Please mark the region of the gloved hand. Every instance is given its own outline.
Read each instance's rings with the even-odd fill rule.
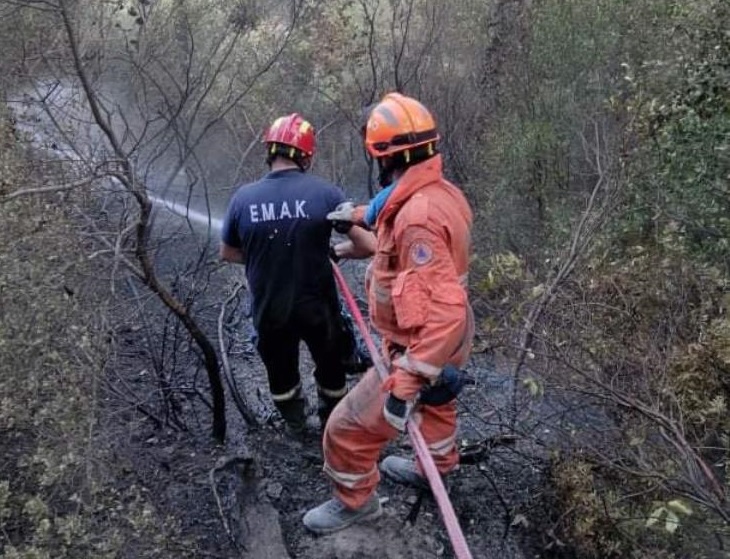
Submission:
[[[400,431],[404,431],[407,421],[414,406],[414,402],[402,400],[396,397],[391,393],[386,400],[383,411],[385,419],[394,427]]]
[[[340,258],[337,254],[334,248],[334,246],[330,246],[329,249],[329,257],[335,264],[339,263],[340,259]]]
[[[437,406],[445,404],[456,398],[462,390],[465,385],[471,385],[475,384],[475,380],[467,372],[460,370],[453,365],[447,364],[443,369],[436,383],[430,386],[424,387],[420,395],[420,403],[427,405]]]
[[[394,427],[400,431],[404,431],[407,420],[415,404],[424,381],[421,377],[398,368],[396,368],[382,384],[383,390],[390,392],[384,406],[384,418]]]
[[[353,214],[355,206],[352,202],[346,201],[338,205],[335,210],[327,214],[326,218],[332,222],[333,227],[338,233],[345,234],[350,230],[353,225]]]

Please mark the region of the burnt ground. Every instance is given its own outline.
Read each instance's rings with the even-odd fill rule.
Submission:
[[[110,444],[110,459],[123,466],[119,484],[140,484],[162,514],[179,524],[195,557],[276,557],[276,551],[263,551],[259,540],[278,538],[278,525],[289,556],[302,559],[410,558],[455,557],[433,499],[425,497],[414,523],[407,520],[418,500],[416,491],[383,481],[378,492],[384,503],[384,516],[373,523],[353,527],[331,536],[316,537],[306,532],[300,520],[307,510],[329,498],[330,486],[324,474],[309,356],[303,346],[301,369],[311,408],[312,430],[306,441],[290,439],[268,398],[264,369],[250,343],[250,323],[245,318],[246,296],[236,299],[227,310],[225,328],[234,380],[261,424],[249,429],[229,397],[227,413],[228,435],[226,443],[218,446],[210,436],[210,412],[207,402],[207,382],[195,351],[156,300],[128,283],[116,322],[116,355],[109,367],[109,395],[102,436]],[[450,480],[450,496],[474,557],[524,558],[540,556],[537,539],[531,530],[533,517],[539,516],[544,463],[530,438],[513,440],[505,425],[512,388],[509,375],[500,373],[492,354],[473,354],[469,368],[478,381],[461,396],[460,440],[470,458]],[[191,286],[196,285],[196,317],[218,345],[217,326],[221,305],[238,281],[241,268],[221,265],[212,253],[194,275],[190,262],[161,260],[163,273],[175,275],[178,294],[192,296]],[[160,248],[159,254],[192,254],[183,230],[179,229]],[[341,266],[356,290],[360,288],[361,268],[354,262]],[[390,445],[385,453],[411,454],[406,436]],[[234,457],[245,458],[250,482],[235,463]],[[264,528],[250,524],[266,516]],[[159,557],[173,557],[176,553],[160,551]]]
[[[174,543],[127,542],[124,557],[181,557],[181,547],[192,557],[277,557],[253,545],[258,540],[278,537],[278,524],[289,556],[304,559],[384,557],[454,557],[435,503],[426,498],[414,523],[406,522],[417,499],[414,491],[383,482],[379,492],[385,503],[383,517],[370,525],[356,526],[328,537],[315,537],[305,532],[300,519],[306,511],[329,497],[329,482],[323,474],[320,443],[315,433],[306,443],[287,438],[270,402],[262,364],[251,347],[245,296],[231,303],[225,325],[233,376],[262,424],[255,429],[247,428],[228,393],[228,435],[225,445],[215,444],[210,435],[211,417],[207,383],[199,354],[191,347],[187,335],[153,295],[123,276],[123,268],[115,268],[116,288],[110,322],[111,355],[105,369],[106,381],[102,388],[104,407],[95,438],[101,457],[98,467],[119,489],[138,488],[156,507],[158,515],[178,527],[183,540]],[[496,357],[486,352],[473,355],[469,368],[478,382],[461,397],[461,439],[465,447],[482,441],[480,454],[450,479],[451,498],[474,557],[518,558],[540,556],[543,543],[533,529],[537,518],[544,517],[541,501],[545,460],[533,437],[523,437],[511,444],[490,444],[512,433],[507,427],[512,389],[508,367],[495,365]],[[217,346],[220,307],[240,278],[242,269],[220,264],[215,254],[216,235],[206,239],[176,216],[155,233],[158,271],[179,298],[191,304],[194,316]],[[355,292],[362,292],[362,267],[353,262],[342,266]],[[230,458],[244,456],[255,473],[255,484],[245,483]],[[312,405],[315,399],[307,353],[304,349],[301,370]],[[246,517],[246,506],[267,519],[265,534]],[[386,453],[411,454],[405,437],[386,448]],[[105,283],[111,264],[99,278]]]
[[[180,548],[193,557],[277,557],[255,543],[276,535],[278,523],[289,556],[304,559],[409,558],[454,557],[435,504],[427,497],[414,523],[406,522],[417,499],[414,491],[383,482],[379,492],[385,501],[383,517],[369,525],[356,526],[328,537],[314,537],[304,531],[300,520],[305,511],[329,497],[329,484],[322,472],[321,444],[315,435],[305,442],[288,439],[268,400],[263,367],[247,341],[250,334],[243,301],[232,310],[225,332],[233,339],[230,358],[237,385],[244,391],[262,424],[255,430],[246,427],[229,396],[227,442],[220,446],[211,439],[208,388],[197,352],[158,301],[141,287],[120,280],[112,327],[113,353],[106,367],[106,384],[103,388],[104,410],[95,439],[108,463],[99,465],[119,487],[139,487],[164,519],[177,526],[185,540],[172,544],[129,541],[124,557],[181,557]],[[451,498],[474,557],[522,558],[540,556],[541,543],[533,531],[534,518],[542,516],[540,497],[544,478],[544,458],[531,437],[518,438],[513,444],[488,444],[512,433],[505,427],[512,387],[506,368],[495,366],[495,356],[475,353],[469,367],[478,382],[461,397],[461,438],[465,447],[484,440],[478,455],[450,479]],[[198,261],[198,253],[205,243],[190,238],[185,227],[159,234],[158,258],[162,274],[171,280],[177,295],[192,302],[195,315],[212,339],[217,340],[217,319],[221,303],[230,292],[240,271],[219,265],[212,254]],[[244,456],[254,474],[254,484],[246,483],[230,459]],[[310,365],[305,352],[301,370],[311,399],[314,403]],[[411,454],[405,437],[391,445],[385,452]],[[267,522],[254,526],[245,509],[251,506]],[[362,272],[355,266],[345,265],[354,286]]]

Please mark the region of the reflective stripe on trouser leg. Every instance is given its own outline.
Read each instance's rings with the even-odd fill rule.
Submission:
[[[399,433],[384,419],[382,412],[386,395],[380,388],[381,382],[376,371],[372,367],[333,411],[326,426],[323,442],[325,464],[324,470],[335,483],[335,494],[348,508],[355,509],[361,507],[373,493],[380,479],[377,463],[382,448]]]
[[[442,474],[446,474],[458,466],[459,456],[456,444],[457,418],[457,410],[456,399],[448,403],[438,406],[419,405],[416,413],[421,431],[430,453],[438,470]],[[448,361],[458,366],[464,366],[468,360],[473,342],[474,330],[474,317],[472,309],[468,306],[464,337],[455,352],[450,357]]]
[[[340,400],[346,395],[348,390],[346,385],[339,389],[334,390],[325,388],[317,383],[317,388],[318,394],[326,398],[334,400]]]
[[[415,417],[428,448],[438,470],[442,474],[446,474],[457,466],[459,457],[456,445],[457,415],[456,400],[440,406],[419,406]]]
[[[272,400],[284,420],[291,426],[297,429],[303,428],[306,421],[305,409],[306,403],[302,392],[301,383],[300,383],[292,389],[284,393],[278,394],[271,393]]]
[[[317,383],[318,403],[318,413],[322,427],[326,424],[332,412],[348,391],[347,384],[340,389],[336,390],[327,389]]]
[[[374,468],[370,471],[364,473],[356,474],[336,471],[327,464],[325,464],[324,471],[337,485],[342,486],[348,489],[353,489],[375,473],[376,468]]]
[[[302,386],[300,381],[296,386],[289,390],[285,392],[279,394],[271,393],[271,397],[274,402],[282,402],[292,400],[302,396],[301,391]]]

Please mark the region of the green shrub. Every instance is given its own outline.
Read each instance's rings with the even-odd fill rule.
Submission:
[[[184,549],[185,541],[175,524],[154,508],[148,494],[122,475],[123,461],[112,455],[98,418],[102,415],[100,391],[108,348],[105,339],[107,312],[102,271],[78,249],[86,243],[68,209],[79,202],[73,192],[60,202],[57,194],[42,198],[22,197],[0,204],[0,399],[0,451],[3,457],[0,473],[0,559],[58,559],[88,557],[113,559],[121,556],[162,557],[160,550],[169,547],[169,556],[182,557],[195,555],[195,547],[174,551],[178,545]],[[0,161],[7,171],[2,174],[3,185],[12,191],[32,185],[21,149],[0,150]],[[12,129],[0,117],[0,145],[13,145]]]

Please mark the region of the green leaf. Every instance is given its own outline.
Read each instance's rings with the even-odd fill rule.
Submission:
[[[536,299],[542,295],[545,291],[545,287],[544,284],[540,284],[535,286],[531,289],[530,296],[532,299]]]
[[[664,506],[660,506],[653,511],[648,519],[647,518],[646,525],[647,527],[651,527],[659,521],[663,513],[667,510]]]
[[[673,511],[667,509],[667,513],[665,521],[665,530],[670,533],[674,533],[679,526],[679,516]]]
[[[645,441],[644,437],[638,436],[632,436],[629,442],[630,447],[631,446],[638,446],[642,445]]]
[[[675,499],[668,502],[666,507],[679,514],[691,515],[693,512],[691,508],[683,501],[680,499]]]
[[[515,515],[515,516],[510,524],[510,526],[514,527],[517,526],[522,526],[526,528],[528,528],[530,524],[525,515],[521,514],[520,514]]]
[[[531,377],[523,379],[522,383],[534,399],[542,395],[543,389],[540,383],[535,379]]]

